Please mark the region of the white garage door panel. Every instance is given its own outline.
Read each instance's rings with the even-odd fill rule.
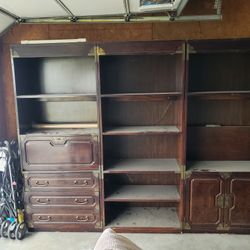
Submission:
[[[27,17],[31,18],[36,17],[45,17],[64,16],[68,16],[68,13],[59,5],[53,0],[0,0],[0,7],[1,7],[18,16],[23,18]]]
[[[124,14],[125,12],[123,0],[62,0],[63,3],[72,11],[74,15],[79,16],[85,16],[104,15]]]
[[[15,22],[15,19],[12,18],[4,14],[0,13],[0,34],[8,27],[11,25]]]

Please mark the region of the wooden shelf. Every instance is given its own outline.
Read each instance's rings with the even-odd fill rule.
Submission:
[[[112,190],[114,190],[114,192],[106,197],[104,201],[113,202],[179,202],[180,198],[177,188],[175,185],[125,185],[121,186],[112,186]]]
[[[106,226],[114,228],[147,228],[145,229],[154,228],[163,228],[180,229],[181,225],[177,213],[177,209],[172,207],[128,207],[128,208],[120,212],[117,217],[113,219],[113,221]]]
[[[125,126],[121,127],[115,127],[105,128],[103,134],[104,135],[131,135],[150,134],[164,134],[162,133],[169,134],[179,134],[180,132],[180,130],[175,126]]]
[[[199,125],[193,124],[195,125],[188,125],[188,128],[196,129],[194,128],[201,129],[207,129],[205,128],[209,129],[214,128],[221,129],[219,128],[224,129],[222,128],[227,129],[238,129],[242,128],[245,129],[243,128],[247,129],[250,128],[250,125],[225,125],[213,124]]]
[[[112,100],[123,101],[163,101],[167,99],[176,99],[181,96],[182,93],[180,92],[159,92],[157,93],[126,93],[108,94],[102,94],[101,97],[104,98],[112,98]]]
[[[98,135],[99,133],[99,129],[97,128],[80,128],[82,129],[76,128],[71,128],[65,129],[61,128],[57,129],[59,128],[55,129],[34,129],[26,131],[24,134],[37,135],[49,135],[54,136],[71,135],[75,136],[76,135]]]
[[[178,173],[180,172],[180,168],[176,160],[177,159],[112,159],[105,164],[106,168],[104,172],[105,173],[129,173],[158,172],[171,172]]]
[[[193,162],[189,162],[187,165],[187,170],[196,172],[194,171],[200,172],[204,171],[209,172],[250,172],[250,161],[195,161]]]
[[[203,91],[201,92],[189,92],[188,95],[189,97],[210,100],[237,100],[246,99],[250,99],[250,91]]]
[[[96,94],[41,94],[37,95],[19,95],[18,94],[17,99],[35,99],[39,101],[96,101]]]

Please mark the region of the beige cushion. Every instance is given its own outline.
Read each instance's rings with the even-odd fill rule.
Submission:
[[[127,238],[121,235],[116,234],[112,229],[108,228],[102,234],[98,240],[95,246],[94,250],[143,250],[137,246],[131,241]]]

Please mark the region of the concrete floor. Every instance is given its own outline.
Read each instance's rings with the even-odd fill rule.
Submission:
[[[145,250],[212,250],[234,250],[239,249],[250,250],[250,235],[203,234],[123,234],[136,243],[140,247]],[[63,233],[55,232],[51,233],[45,232],[31,233],[22,241],[11,240],[0,238],[0,249],[3,250],[93,250],[94,245],[100,234],[98,233]]]

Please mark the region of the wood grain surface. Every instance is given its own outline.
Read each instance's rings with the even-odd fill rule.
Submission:
[[[138,41],[169,40],[210,39],[241,38],[245,38],[250,36],[250,17],[248,10],[250,6],[250,2],[246,0],[239,0],[236,6],[234,0],[223,1],[222,10],[223,17],[222,21],[186,22],[166,22],[144,23],[136,23],[127,24],[123,23],[103,24],[18,24],[14,26],[2,36],[3,46],[3,50],[0,56],[0,64],[4,65],[0,69],[0,74],[2,78],[0,93],[0,103],[1,121],[5,121],[4,124],[0,122],[1,131],[0,136],[9,138],[16,137],[16,120],[13,90],[9,45],[14,43],[18,43],[22,40],[43,39],[61,39],[85,37],[89,41],[99,42],[114,41]],[[209,7],[207,2],[202,5],[201,1],[195,0],[191,0],[186,9],[186,14],[193,12],[197,12],[200,8],[205,9]],[[5,103],[4,107],[1,102]],[[6,131],[4,128],[6,125]]]

